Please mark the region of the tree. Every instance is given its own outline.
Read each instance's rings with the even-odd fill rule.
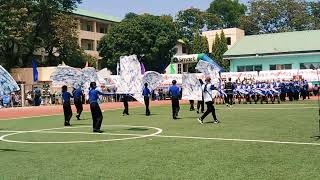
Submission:
[[[64,58],[71,54],[75,54],[80,51],[80,47],[75,47],[74,40],[77,34],[75,32],[77,27],[74,24],[74,20],[71,16],[70,12],[74,9],[81,0],[43,0],[39,1],[29,0],[20,1],[16,0],[0,0],[0,58],[0,62],[8,68],[16,66],[31,66],[31,61],[34,57],[34,52],[42,48],[44,49],[44,53],[48,54],[48,61],[43,63],[43,65],[56,65],[58,62],[55,55],[60,54],[62,58]],[[63,31],[58,32],[60,27]]]
[[[248,15],[244,18],[241,19],[241,27],[245,29],[246,34],[257,34],[272,33],[294,31],[317,29],[317,13],[319,14],[315,5],[317,2],[308,2],[304,0],[269,0],[265,1],[253,0],[249,2],[249,8]]]
[[[30,11],[30,9],[33,5],[32,0],[28,1],[10,0],[0,0],[0,10],[1,8],[0,15],[0,64],[7,68],[17,66],[22,63],[22,56],[27,52],[27,48],[29,44],[30,37],[31,37],[34,26],[33,19],[32,21],[33,16]]]
[[[223,31],[221,31],[220,36],[217,32],[216,34],[212,49],[212,55],[213,57],[220,66],[226,71],[230,70],[229,69],[229,62],[223,59],[223,55],[228,49],[227,45],[227,41],[226,39]]]
[[[246,6],[244,4],[240,4],[238,0],[215,0],[209,5],[211,6],[207,9],[207,13],[210,13],[216,16],[220,19],[220,23],[219,28],[230,28],[239,27],[240,25],[240,18],[245,15],[246,10]]]
[[[201,32],[205,25],[205,13],[199,9],[195,8],[190,8],[190,9],[179,11],[176,18],[176,22],[179,29],[179,34],[182,36],[179,38],[187,38],[189,41],[193,41],[194,35]]]
[[[100,56],[103,57],[103,66],[107,67],[115,73],[116,65],[119,61],[120,56],[135,54],[141,62],[143,62],[147,70],[152,70],[160,72],[163,72],[165,68],[170,62],[174,52],[174,47],[176,44],[178,37],[177,29],[171,16],[155,16],[147,14],[143,14],[132,18],[126,18],[120,23],[114,26],[100,41],[99,48]]]
[[[320,3],[319,1],[317,2],[311,2],[310,1],[309,6],[311,10],[311,17],[313,17],[313,29],[320,29]]]
[[[129,19],[134,18],[138,16],[138,14],[131,12],[130,12],[125,15],[125,19]]]
[[[206,37],[202,36],[201,35],[197,33],[194,38],[194,39],[191,51],[194,54],[205,53],[206,55],[209,51],[208,42]]]

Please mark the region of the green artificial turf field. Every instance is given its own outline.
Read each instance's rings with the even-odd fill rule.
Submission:
[[[175,121],[171,119],[171,106],[151,107],[151,117],[145,117],[143,108],[130,108],[130,116],[122,116],[122,110],[104,111],[103,134],[91,134],[91,116],[88,112],[83,115],[84,120],[76,121],[73,116],[71,128],[63,128],[63,116],[44,117],[16,120],[0,121],[0,135],[6,142],[0,141],[0,179],[55,179],[59,180],[68,179],[187,179],[320,179],[320,142],[309,137],[317,134],[318,129],[317,105],[315,101],[308,101],[288,104],[248,105],[237,105],[232,108],[227,108],[221,105],[216,106],[218,118],[222,123],[217,125],[209,122],[211,116],[206,119],[205,124],[201,125],[195,119],[199,116],[194,112],[188,111],[188,106],[181,106],[180,119]]]

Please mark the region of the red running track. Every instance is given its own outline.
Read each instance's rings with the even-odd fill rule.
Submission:
[[[36,106],[28,107],[6,108],[0,109],[0,120],[4,120],[15,119],[32,117],[43,116],[47,116],[63,114],[63,109],[62,105],[58,105],[54,106],[40,106],[34,107]],[[109,102],[111,103],[106,103],[100,104],[101,110],[123,109],[123,103],[121,102]],[[168,105],[172,103],[169,99],[165,101],[152,101],[150,105],[151,107],[154,106]],[[129,102],[129,107],[142,107],[145,105],[138,102]],[[85,106],[84,104],[84,111],[90,111],[90,107],[87,103]],[[72,105],[73,112],[76,112],[75,106]],[[181,103],[185,103],[188,101],[181,101]]]

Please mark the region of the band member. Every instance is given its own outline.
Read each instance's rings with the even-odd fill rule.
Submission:
[[[177,117],[180,109],[179,102],[180,92],[180,88],[176,85],[177,81],[175,80],[172,81],[172,86],[170,86],[169,91],[169,96],[171,97],[172,105],[172,113],[173,119],[178,119]]]
[[[144,96],[144,100],[146,109],[146,116],[150,116],[149,103],[150,105],[150,98],[151,92],[148,87],[148,83],[145,83],[144,86],[145,86],[143,90],[142,95]]]
[[[128,104],[129,96],[127,94],[123,94],[121,98],[122,103],[123,101],[124,108],[123,112],[123,116],[128,115],[129,115],[129,108]]]
[[[194,107],[194,100],[189,100],[190,106],[190,111],[194,111],[195,110]]]
[[[199,110],[201,106],[201,113],[204,113],[204,106],[203,93],[202,94],[202,100],[197,102],[197,112],[199,115]],[[202,87],[203,83],[204,84],[202,80],[200,78],[199,81]]]
[[[233,104],[233,92],[235,88],[233,83],[231,82],[231,78],[229,78],[227,83],[225,84],[225,88],[227,96],[226,101],[227,106],[232,106]]]
[[[95,82],[91,82],[90,85],[89,96],[90,108],[92,116],[93,122],[93,132],[101,133],[104,132],[100,130],[103,118],[103,116],[100,107],[98,103],[99,95],[105,95],[103,96],[110,95],[101,92],[95,89],[97,88],[97,87]]]
[[[72,111],[71,107],[70,98],[74,97],[68,92],[67,91],[67,86],[62,86],[62,98],[63,102],[64,118],[65,119],[64,124],[66,126],[71,126],[70,124],[70,120],[72,116]]]
[[[202,85],[202,89],[204,98],[204,102],[205,102],[207,106],[207,110],[198,120],[200,124],[203,124],[203,119],[204,121],[205,117],[211,113],[212,113],[213,119],[213,123],[217,124],[221,122],[217,119],[214,106],[213,103],[213,98],[212,93],[213,95],[213,90],[215,90],[216,89],[212,83],[211,85],[211,79],[212,78],[208,77],[205,79],[205,83],[206,84]]]
[[[77,87],[79,88],[74,88],[73,95],[74,99],[74,103],[77,110],[77,114],[76,116],[77,120],[80,120],[80,117],[83,110],[83,104],[82,100],[83,92],[81,88],[82,87]]]

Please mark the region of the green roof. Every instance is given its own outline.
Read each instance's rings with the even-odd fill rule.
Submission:
[[[258,35],[245,36],[239,41],[230,49],[224,54],[224,58],[239,57],[251,56],[262,55],[266,55],[289,54],[301,53],[316,52],[320,52],[320,30],[311,30],[309,31],[300,31],[281,33],[268,34]]]
[[[118,22],[122,21],[120,19],[116,17],[103,14],[94,12],[91,12],[87,10],[79,9],[77,9],[73,11],[73,14],[80,15],[78,16],[83,16],[92,18],[97,19],[108,21]]]

